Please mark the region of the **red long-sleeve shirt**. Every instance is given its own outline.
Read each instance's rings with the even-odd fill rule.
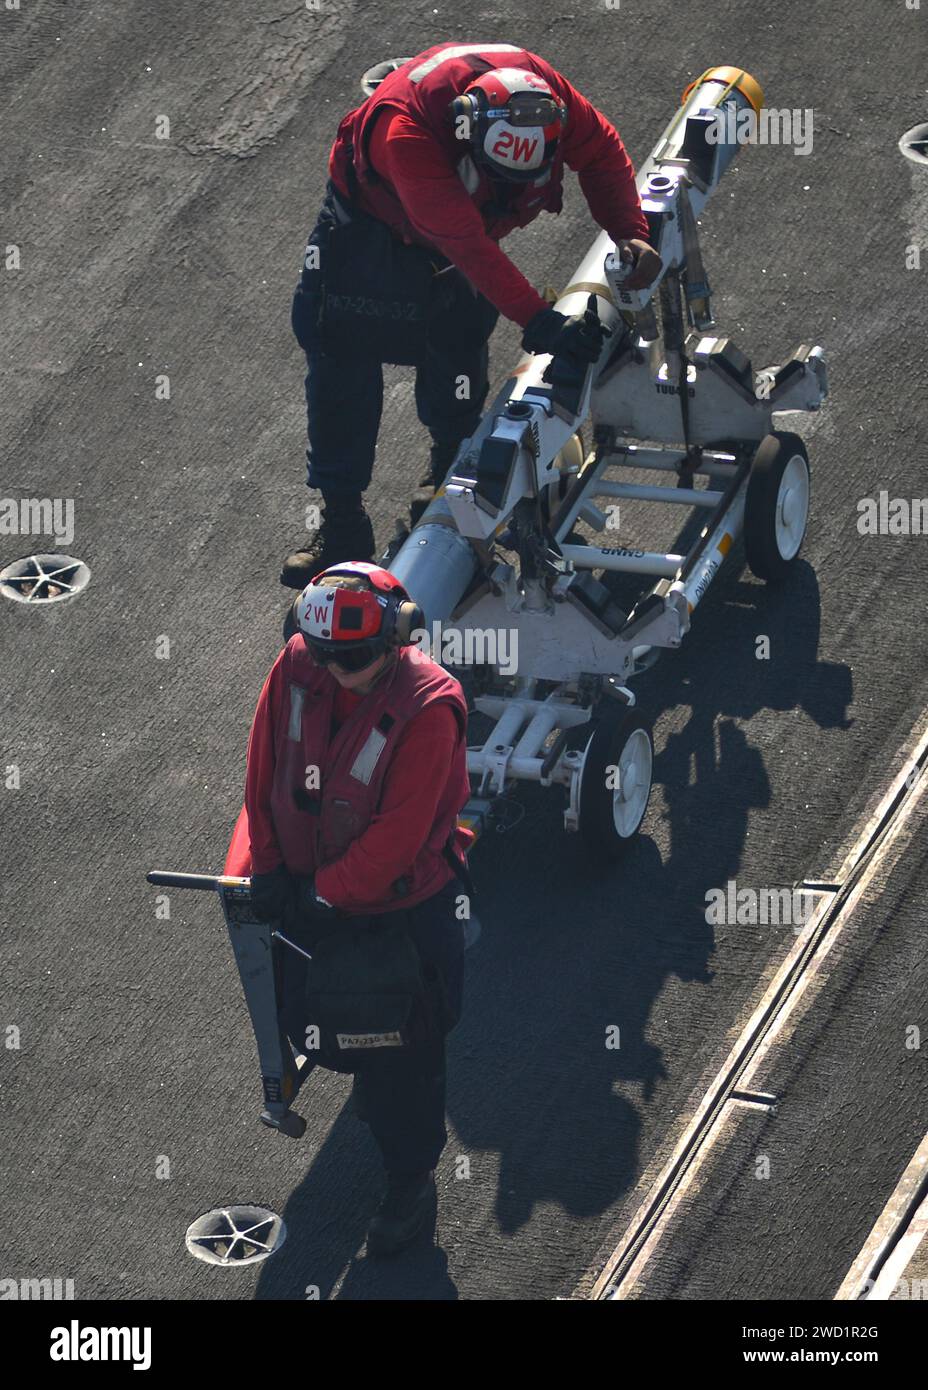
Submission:
[[[409,868],[429,836],[458,738],[457,717],[449,704],[440,702],[428,706],[410,721],[397,744],[384,778],[380,808],[365,831],[338,858],[315,873],[317,893],[332,905],[350,910],[388,894],[391,885]],[[260,694],[248,746],[245,796],[251,847],[252,873],[269,872],[282,862],[283,857],[276,839],[270,809],[270,795],[274,772],[273,730],[277,725],[283,683],[276,676],[280,669],[280,659],[272,669]],[[339,687],[335,699],[333,733],[364,697]]]
[[[524,327],[537,312],[549,307],[485,229],[481,213],[433,137],[404,112],[387,110],[376,120],[368,154],[375,171],[390,184],[420,240],[444,254],[503,315]],[[576,172],[593,218],[616,241],[626,238],[648,238],[648,225],[640,206],[633,165],[616,130],[606,118],[564,78],[557,73],[556,93],[569,109],[562,144],[565,164]]]

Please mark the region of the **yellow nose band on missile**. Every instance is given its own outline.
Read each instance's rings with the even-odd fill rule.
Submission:
[[[763,90],[757,80],[743,69],[728,65],[722,65],[708,69],[684,89],[680,104],[685,104],[694,89],[706,81],[718,81],[726,84],[726,90],[721,95],[718,105],[732,89],[738,90],[752,106],[756,114],[760,113],[764,98]]]

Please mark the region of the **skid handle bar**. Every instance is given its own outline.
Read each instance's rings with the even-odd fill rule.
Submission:
[[[263,1124],[293,1138],[300,1138],[306,1129],[306,1121],[288,1107],[312,1065],[297,1066],[289,1043],[283,1033],[278,1012],[276,973],[268,954],[271,938],[276,937],[296,951],[301,949],[262,922],[243,932],[227,917],[227,925],[257,1044],[265,1102],[260,1118]],[[160,887],[220,892],[224,889],[250,890],[251,878],[173,872],[154,870],[145,875],[149,884]]]
[[[222,886],[239,887],[250,887],[250,879],[228,876],[215,876],[203,874],[181,873],[155,870],[148,873],[146,877],[148,883],[157,886],[206,891],[218,891]]]

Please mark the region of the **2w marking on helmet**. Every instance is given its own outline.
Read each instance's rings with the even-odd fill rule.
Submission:
[[[516,161],[529,162],[533,157],[538,145],[538,137],[519,137],[511,130],[503,130],[492,147],[492,153],[496,156],[503,157],[512,146],[509,157]]]

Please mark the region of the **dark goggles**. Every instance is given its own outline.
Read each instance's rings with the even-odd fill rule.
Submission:
[[[561,108],[553,97],[543,95],[535,97],[520,92],[506,107],[488,109],[486,115],[488,119],[503,118],[513,127],[545,127],[560,119]]]
[[[303,637],[314,661],[321,666],[336,664],[345,672],[353,674],[365,669],[386,651],[386,644],[381,641],[375,641],[353,644],[318,643]]]

